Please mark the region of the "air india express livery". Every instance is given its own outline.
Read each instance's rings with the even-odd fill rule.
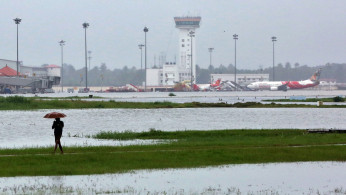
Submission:
[[[319,79],[321,71],[321,69],[319,69],[312,75],[310,79],[305,80],[301,81],[275,81],[259,82],[255,82],[248,85],[247,87],[253,90],[281,90],[286,91],[289,89],[301,89],[306,88],[313,87],[319,84]]]
[[[209,84],[194,84],[193,87],[194,91],[203,91],[218,90],[220,86],[221,79],[218,79],[215,83]]]

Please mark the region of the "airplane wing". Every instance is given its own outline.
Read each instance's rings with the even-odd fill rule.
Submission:
[[[278,90],[287,91],[288,89],[288,84],[291,82],[289,81],[284,84],[280,86],[278,86]]]

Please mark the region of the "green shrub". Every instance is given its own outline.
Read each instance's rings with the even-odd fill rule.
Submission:
[[[346,100],[340,96],[337,96],[333,98],[333,101],[336,102],[343,102]]]
[[[30,101],[30,99],[22,96],[8,96],[10,97],[6,97],[5,100],[6,102],[11,103],[17,104],[18,103],[29,103]]]

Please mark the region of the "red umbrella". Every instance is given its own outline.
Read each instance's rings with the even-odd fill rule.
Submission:
[[[66,115],[62,113],[56,112],[52,112],[47,114],[43,117],[46,118],[62,118],[66,117]]]

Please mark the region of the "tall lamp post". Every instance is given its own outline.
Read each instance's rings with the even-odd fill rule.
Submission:
[[[16,18],[14,19],[15,23],[16,25],[17,23],[17,59],[16,63],[17,67],[17,78],[19,74],[19,62],[18,58],[19,54],[18,49],[19,48],[18,45],[18,25],[20,24],[21,20],[20,18]]]
[[[235,42],[235,78],[234,82],[237,83],[237,69],[236,64],[237,66],[236,59],[236,41],[238,40],[238,36],[239,35],[235,34],[234,33],[233,38]]]
[[[144,46],[144,44],[139,44],[138,46],[141,51],[141,71],[142,69],[142,49]]]
[[[92,51],[88,51],[88,55],[89,65],[89,72],[91,69],[90,70],[91,65],[91,57],[92,59],[91,55]]]
[[[272,69],[273,73],[273,81],[275,81],[275,73],[274,69],[275,65],[275,57],[274,53],[275,55],[274,50],[275,52],[274,47],[276,40],[277,42],[277,37],[273,36],[272,38],[273,46],[273,71]]]
[[[190,35],[190,39],[191,43],[190,42],[191,48],[191,53],[190,58],[191,62],[190,66],[191,76],[190,74],[191,78],[191,89],[193,89],[192,84],[193,86],[193,40],[192,40],[195,35],[195,32],[194,31],[190,31],[188,35],[189,37]]]
[[[65,41],[63,40],[62,39],[59,43],[61,47],[61,89],[63,93],[63,46],[65,45]]]
[[[89,23],[86,23],[86,22],[82,24],[84,29],[85,29],[85,68],[86,82],[86,86],[85,90],[87,90],[88,86],[88,78],[87,74],[88,70],[87,63],[87,40],[86,31],[89,26]]]
[[[144,91],[146,92],[147,84],[147,44],[146,33],[150,30],[146,27],[145,26],[143,30],[145,34],[145,45],[144,43],[145,49],[145,87]]]
[[[210,66],[212,66],[212,53],[214,49],[215,48],[208,48],[208,50],[210,53]]]

